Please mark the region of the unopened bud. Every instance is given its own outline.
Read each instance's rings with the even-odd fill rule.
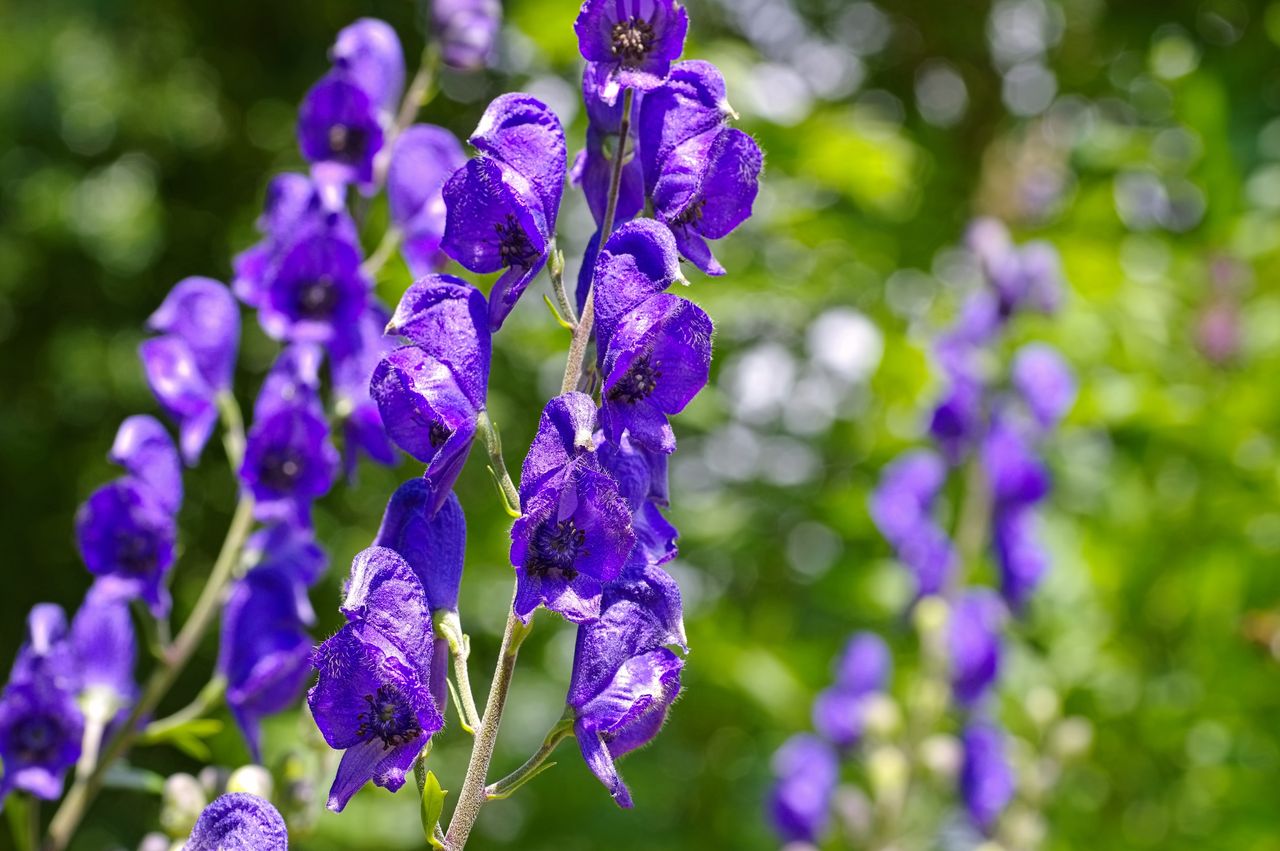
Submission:
[[[188,836],[208,801],[204,790],[198,780],[189,774],[179,773],[168,777],[164,782],[159,820],[162,828],[170,837],[181,838]]]
[[[889,695],[882,693],[874,693],[866,697],[863,706],[864,731],[871,738],[884,741],[890,740],[898,734],[902,726],[902,713],[896,701]]]
[[[954,736],[943,734],[935,734],[927,738],[921,743],[919,751],[921,763],[931,776],[943,782],[950,783],[958,773],[962,756],[960,745]]]
[[[227,792],[242,792],[252,794],[267,800],[271,800],[273,796],[273,788],[274,784],[270,772],[261,766],[255,765],[247,765],[239,768],[232,772],[227,781]]]
[[[1093,736],[1093,726],[1087,719],[1077,716],[1070,716],[1059,721],[1054,727],[1050,735],[1049,745],[1052,752],[1059,758],[1065,761],[1081,757],[1091,749]]]
[[[1038,686],[1031,689],[1027,695],[1025,701],[1026,711],[1033,723],[1042,730],[1058,718],[1061,710],[1061,704],[1059,696],[1053,689],[1043,686]]]
[[[867,765],[868,774],[877,805],[891,812],[898,812],[902,804],[909,776],[909,763],[900,749],[890,746],[881,746],[872,750],[868,758]]]

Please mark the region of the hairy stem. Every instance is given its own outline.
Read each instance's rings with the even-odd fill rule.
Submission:
[[[573,711],[567,707],[565,712],[557,723],[547,734],[538,750],[518,769],[485,788],[486,799],[495,800],[507,798],[535,776],[551,766],[546,761],[563,740],[574,735],[573,720]]]
[[[474,730],[478,729],[481,720],[474,699],[469,677],[468,654],[465,652],[451,653],[454,674],[459,694],[459,712],[463,717],[467,725]]]
[[[138,737],[141,722],[154,712],[188,662],[214,621],[223,601],[225,590],[253,521],[253,505],[251,497],[243,496],[237,507],[219,554],[193,610],[161,663],[153,672],[127,719],[104,749],[93,771],[75,781],[51,821],[43,847],[44,851],[62,851],[67,845],[99,791],[110,767],[128,751]]]
[[[558,247],[553,238],[549,254],[549,260],[547,266],[548,274],[556,300],[559,314],[571,329],[576,327],[579,320],[572,300],[568,294],[563,280],[564,266],[564,258],[563,253]]]
[[[576,324],[566,365],[561,390],[562,394],[577,390],[582,377],[584,362],[594,326],[594,269],[591,286],[588,290],[581,317]],[[612,232],[620,192],[621,178],[627,154],[633,97],[633,89],[627,88],[623,93],[622,116],[619,131],[619,141],[613,168],[605,215],[600,230],[599,247],[601,251]]]
[[[448,851],[459,851],[464,848],[481,808],[486,800],[486,778],[496,742],[507,697],[514,672],[519,648],[531,629],[531,624],[526,625],[511,611],[508,616],[493,680],[486,703],[485,712],[477,730],[465,779],[446,835],[445,846]]]
[[[492,420],[486,410],[480,412],[477,418],[477,428],[485,444],[490,460],[490,471],[494,478],[504,502],[507,513],[513,517],[519,517],[521,505],[519,494],[506,467],[503,455],[500,435],[497,426]]]

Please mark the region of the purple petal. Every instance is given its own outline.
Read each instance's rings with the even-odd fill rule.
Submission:
[[[1030,343],[1019,349],[1014,358],[1011,373],[1012,383],[1040,425],[1046,429],[1054,427],[1069,410],[1075,401],[1076,391],[1075,379],[1066,363],[1058,352],[1050,346],[1040,343]]]
[[[488,321],[488,310],[484,297],[477,289],[461,279],[446,275],[428,275],[415,282],[403,295],[387,327],[387,333],[404,336],[423,352],[449,367],[463,392],[477,410],[484,408],[487,394],[491,353],[491,338]]]
[[[264,420],[255,421],[249,433],[239,477],[255,498],[255,517],[261,520],[280,520],[292,516],[298,502],[307,503],[322,496],[330,490],[336,476],[339,458],[330,438],[327,420],[309,406],[281,409]]]
[[[279,812],[265,799],[246,793],[229,793],[219,797],[206,807],[198,819],[184,847],[185,851],[287,851],[288,841],[286,825]]]
[[[384,21],[373,18],[361,18],[341,30],[330,52],[335,68],[344,79],[362,89],[372,103],[389,115],[397,109],[403,88],[405,73],[403,50],[394,28]]]
[[[567,167],[567,152],[564,132],[560,121],[546,104],[529,95],[521,93],[508,93],[498,97],[489,105],[469,141],[477,150],[505,164],[528,180],[541,200],[547,234],[554,234]]]
[[[134,671],[137,654],[137,643],[130,611],[126,602],[94,586],[86,595],[72,622],[69,636],[70,644],[79,672],[80,687],[84,689],[106,689],[123,706],[130,704],[137,693]]]
[[[596,405],[590,396],[575,391],[554,398],[547,403],[540,418],[538,429],[523,463],[520,480],[520,492],[522,501],[528,498],[548,479],[560,472],[574,460],[595,449],[594,433],[596,429]]]
[[[418,577],[425,591],[429,608],[433,611],[440,609],[456,610],[458,594],[464,563],[466,532],[465,516],[456,495],[449,491],[441,498],[424,478],[408,480],[396,490],[387,505],[380,528],[374,540],[374,546],[390,548],[402,556]]]
[[[99,577],[111,577],[117,582],[119,591],[130,597],[141,597],[159,617],[167,613],[170,601],[164,580],[173,562],[176,530],[173,516],[150,498],[149,491],[128,478],[109,483],[95,491],[76,513],[76,533],[81,556],[91,573]]]
[[[789,739],[773,756],[773,770],[777,779],[770,797],[770,815],[775,829],[784,841],[816,843],[823,836],[830,819],[831,804],[839,779],[839,764],[832,748],[816,736],[802,733]]]
[[[615,328],[623,316],[650,297],[665,290],[676,280],[682,279],[675,241],[667,228],[650,219],[641,219],[622,225],[606,242],[596,261],[594,276],[593,295],[597,324],[598,358],[602,359]]]
[[[148,384],[160,405],[168,415],[177,421],[181,432],[180,442],[184,459],[189,466],[196,463],[216,424],[218,415],[215,402],[216,392],[208,383],[201,372],[194,354],[184,340],[168,335],[147,340],[140,344],[139,352]]]
[[[709,62],[694,60],[674,64],[664,85],[645,94],[640,107],[638,124],[640,151],[646,192],[652,195],[666,159],[681,143],[719,128],[734,112],[728,104],[724,80],[718,69]]]
[[[297,133],[300,148],[304,157],[313,164],[313,172],[319,181],[329,183],[358,183],[367,189],[373,186],[373,159],[382,147],[384,138],[375,105],[363,89],[334,72],[319,80],[307,93],[300,107]]]
[[[1001,730],[990,723],[980,721],[971,724],[964,730],[961,739],[963,757],[959,780],[963,800],[967,809],[977,826],[990,835],[999,816],[1012,799],[1014,792],[1014,774],[1006,754],[1004,736]]]
[[[260,324],[270,337],[295,342],[330,343],[344,330],[355,326],[368,304],[370,285],[360,269],[361,259],[358,246],[328,233],[317,233],[298,242],[282,258],[269,283],[266,299],[259,311]]]
[[[984,588],[968,592],[956,601],[952,608],[947,629],[947,638],[951,663],[951,680],[957,699],[963,704],[972,706],[984,695],[997,678],[1001,662],[1000,631],[1004,618],[1004,609],[998,598]]]
[[[181,462],[171,437],[157,419],[146,415],[135,415],[123,420],[109,455],[110,460],[124,468],[130,476],[149,487],[156,502],[170,512],[176,513],[182,502],[183,492]]]
[[[452,68],[465,71],[479,70],[489,64],[496,39],[502,25],[502,7],[499,0],[434,0],[430,5],[432,31],[441,46],[441,54],[445,64]]]
[[[238,306],[230,290],[219,281],[200,277],[189,277],[176,284],[159,308],[149,318],[147,324],[150,329],[180,338],[188,345],[206,382],[217,392],[227,391],[231,386],[240,335],[240,319]]]
[[[412,274],[419,275],[438,270],[448,260],[439,249],[445,229],[446,213],[442,188],[451,175],[465,164],[466,156],[456,137],[449,131],[433,125],[420,124],[411,126],[398,137],[393,148],[387,175],[387,195],[392,221],[403,231],[405,240],[403,250]]]
[[[419,672],[429,670],[432,652],[433,632],[430,610],[422,581],[402,555],[393,549],[376,545],[359,552],[353,561],[349,580],[345,589],[340,611],[352,624],[365,624],[376,630]]]

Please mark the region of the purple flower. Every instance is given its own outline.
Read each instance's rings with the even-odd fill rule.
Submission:
[[[671,294],[663,293],[651,297],[626,314],[614,330],[601,364],[603,405],[602,422],[611,439],[618,440],[625,429],[634,440],[650,450],[669,453],[675,450],[675,435],[666,417],[680,412],[706,384],[710,371],[712,323],[708,315],[691,302]]]
[[[723,238],[750,216],[763,164],[763,154],[754,139],[736,128],[723,128],[717,132],[691,138],[674,149],[662,163],[661,174],[653,188],[653,202],[656,217],[671,228],[682,256],[707,274],[715,276],[723,275],[725,271],[712,253],[706,241]]]
[[[1007,417],[996,417],[982,443],[982,462],[989,482],[992,495],[997,504],[1031,504],[1043,499],[1050,487],[1049,472],[1034,452],[1027,438],[1017,424]]]
[[[77,690],[79,679],[76,662],[67,639],[68,627],[65,613],[61,607],[52,603],[41,603],[33,606],[28,615],[26,626],[26,638],[16,655],[9,679],[9,685],[37,684],[43,687],[53,686],[72,691]]]
[[[143,599],[158,618],[167,614],[171,601],[165,580],[174,560],[176,525],[173,513],[156,501],[149,486],[130,477],[124,477],[101,487],[81,506],[76,516],[76,535],[81,556],[90,572],[101,579],[113,593]]]
[[[675,281],[683,281],[675,241],[668,229],[652,219],[641,219],[624,224],[609,237],[595,258],[592,289],[596,318],[598,362],[602,362],[615,330],[625,316],[652,296],[662,293]],[[585,289],[579,284],[579,300],[585,299]]]
[[[667,79],[660,87],[646,93],[639,108],[638,135],[640,140],[639,157],[642,166],[645,194],[653,194],[667,158],[682,144],[693,138],[716,131],[736,114],[728,103],[724,78],[712,63],[698,60],[675,63]]]
[[[1075,400],[1076,392],[1075,379],[1061,355],[1051,346],[1040,343],[1030,343],[1019,349],[1014,358],[1011,370],[1011,377],[1013,385],[1041,427],[1047,429],[1054,427],[1070,409]]]
[[[264,299],[259,306],[259,320],[265,332],[275,339],[296,342],[330,343],[357,323],[369,300],[370,283],[361,270],[361,257],[358,244],[347,240],[333,230],[319,230],[301,239],[284,253],[269,275]]]
[[[244,562],[254,569],[279,570],[287,574],[299,585],[310,587],[318,581],[328,567],[328,554],[315,540],[314,532],[310,527],[288,522],[280,522],[261,528],[248,537],[244,549]]]
[[[308,694],[308,705],[328,746],[345,751],[329,795],[328,808],[340,812],[354,793],[369,780],[394,792],[403,785],[407,771],[432,734],[443,727],[443,719],[430,690],[435,646],[429,610],[422,585],[406,561],[393,550],[373,546],[356,556],[341,611],[350,622],[316,649],[313,660],[320,677]]]
[[[616,443],[610,442],[600,430],[595,437],[597,457],[601,465],[616,481],[621,495],[632,512],[632,525],[637,541],[630,560],[646,565],[662,565],[673,559],[677,553],[676,541],[679,532],[661,513],[659,506],[667,504],[667,455],[645,449],[626,434]]]
[[[467,71],[479,70],[488,64],[502,23],[502,7],[499,0],[432,0],[430,6],[431,24],[434,36],[440,45],[443,62],[451,68]]]
[[[151,330],[176,337],[184,341],[191,350],[200,374],[215,392],[227,392],[231,387],[240,336],[240,316],[236,301],[230,290],[219,281],[201,277],[189,277],[176,284],[159,307],[148,319],[147,326]]]
[[[944,588],[957,567],[958,558],[951,540],[943,529],[932,521],[921,525],[898,547],[897,554],[915,581],[917,598],[940,593]]]
[[[142,343],[139,351],[148,383],[161,406],[179,425],[183,455],[190,465],[197,461],[217,421],[216,396],[229,390],[239,340],[239,314],[230,292],[221,283],[205,278],[187,278],[177,284],[148,321],[148,327],[164,333]]]
[[[612,104],[605,103],[599,96],[600,82],[596,79],[603,71],[599,65],[588,65],[584,71],[582,88],[589,121],[586,136],[586,148],[575,158],[571,175],[573,184],[581,186],[597,226],[601,228],[606,213],[615,159],[623,147],[620,139],[622,112],[622,105],[615,100]],[[645,192],[640,158],[644,152],[638,143],[640,100],[633,102],[627,144],[614,220],[615,224],[630,220],[644,208]]]
[[[315,350],[306,346],[286,348],[264,384],[255,406],[254,422],[249,431],[240,476],[243,485],[253,496],[255,518],[265,521],[282,520],[303,521],[311,502],[328,492],[334,480],[339,460],[330,438],[328,423],[316,395],[314,382]]]
[[[976,378],[958,371],[951,371],[951,383],[946,395],[933,411],[929,425],[930,434],[942,450],[948,461],[954,465],[958,465],[981,434],[984,427],[984,406],[983,386]]]
[[[971,724],[964,730],[961,739],[963,756],[959,778],[961,793],[965,806],[976,825],[985,833],[990,834],[998,818],[1013,797],[1014,789],[1014,776],[1005,751],[1004,735],[999,728],[988,722],[979,721]]]
[[[1023,307],[1046,313],[1056,311],[1064,284],[1058,254],[1050,244],[1034,241],[1019,247],[1014,245],[1005,226],[997,220],[984,218],[976,220],[970,227],[965,241],[976,257],[998,298],[999,314],[1002,320]]]
[[[405,70],[403,52],[394,28],[384,21],[373,18],[361,18],[341,30],[329,54],[336,71],[341,77],[364,91],[370,101],[389,118],[397,109],[404,85]]]
[[[0,697],[0,759],[3,763],[3,774],[0,778],[0,801],[15,788],[46,800],[56,800],[61,794],[65,773],[79,759],[84,727],[84,719],[71,692],[37,683],[23,683],[8,686]]]
[[[412,274],[421,275],[440,270],[449,260],[440,249],[446,222],[446,210],[442,189],[451,175],[465,164],[466,156],[459,142],[451,132],[433,125],[419,124],[408,128],[398,137],[394,145],[387,174],[387,197],[392,220],[403,233],[402,253]]]
[[[457,610],[459,589],[464,565],[466,530],[465,516],[457,497],[450,490],[441,502],[425,479],[417,478],[403,483],[394,493],[389,501],[373,545],[394,550],[409,564],[423,587],[430,610]]]
[[[471,160],[450,178],[442,191],[447,210],[445,231],[441,245],[443,251],[473,273],[490,273],[505,269],[490,292],[490,328],[497,330],[529,284],[546,263],[550,237],[541,203],[531,183],[516,171],[486,157]]]
[[[339,71],[334,71],[322,78],[307,93],[300,107],[297,134],[302,155],[312,164],[312,172],[318,183],[333,185],[358,183],[365,192],[374,188],[374,158],[383,146],[384,136],[378,113],[378,106],[360,86],[349,80]]]
[[[683,659],[664,645],[684,642],[683,627],[679,619],[679,590],[661,570],[654,567],[649,575],[635,574],[605,588],[599,618],[579,626],[567,703],[574,711],[574,730],[585,762],[621,807],[632,807],[632,798],[613,761],[649,743],[657,735],[679,691]]]
[[[891,668],[891,661],[888,649],[880,637],[872,633],[862,632],[851,637],[838,664],[835,684],[818,695],[813,708],[813,721],[818,732],[841,748],[854,747],[861,738],[868,696],[885,689]]]
[[[485,407],[491,347],[484,297],[472,286],[452,276],[428,275],[407,290],[386,330],[401,335],[412,343],[384,356],[374,371],[370,389],[389,437],[402,449],[427,466],[426,476],[439,506],[449,492],[466,459],[475,434],[477,414]]]
[[[589,464],[595,464],[591,459],[596,447],[597,410],[593,399],[585,393],[572,391],[549,400],[541,415],[537,431],[523,462],[520,480],[520,494],[522,502],[531,498],[541,487],[580,459]]]
[[[1000,579],[1000,591],[1010,608],[1016,612],[1022,610],[1048,569],[1049,555],[1038,533],[1036,513],[1032,507],[1017,505],[997,510],[993,526],[993,542]]]
[[[135,415],[125,419],[120,426],[108,458],[125,469],[129,477],[150,489],[152,498],[165,510],[176,514],[182,502],[183,492],[181,461],[171,438],[159,421],[149,415]]]
[[[1000,630],[1004,617],[1004,609],[999,599],[988,590],[979,588],[968,591],[955,602],[951,610],[947,631],[952,685],[957,701],[971,707],[983,696],[998,677],[1001,660]]]
[[[184,851],[287,851],[288,841],[286,825],[280,813],[265,799],[248,793],[228,793],[217,798],[202,811],[184,847]]]
[[[353,480],[361,451],[382,465],[393,465],[397,457],[386,434],[377,405],[370,394],[370,382],[373,371],[383,356],[395,348],[395,341],[384,333],[388,318],[385,308],[372,302],[362,315],[349,339],[340,337],[332,352],[331,373],[336,412],[340,420],[344,435],[342,451],[344,472],[349,480]]]
[[[830,746],[817,737],[808,733],[792,736],[775,754],[772,765],[776,780],[770,798],[770,814],[775,830],[785,842],[817,842],[825,831],[829,820],[831,804],[839,778],[837,756]]]
[[[227,703],[245,738],[255,762],[261,761],[259,722],[261,718],[287,708],[298,696],[310,675],[312,643],[305,626],[315,621],[303,587],[296,576],[285,568],[266,565],[254,568],[233,584],[223,611],[218,673],[227,679]]]
[[[606,102],[613,103],[622,89],[631,88],[644,92],[658,87],[667,76],[672,63],[682,51],[688,26],[687,12],[673,0],[584,0],[574,26],[581,53],[590,64],[599,66],[597,73],[601,82],[600,95]]]
[[[901,547],[922,524],[930,523],[932,506],[946,479],[946,467],[936,453],[926,449],[916,449],[904,453],[884,468],[870,501],[870,513],[882,535],[896,547]]]
[[[567,155],[565,136],[561,122],[546,104],[527,94],[507,93],[495,98],[489,105],[469,140],[470,144],[480,152],[522,175],[532,186],[542,205],[546,233],[554,235],[566,175]]]
[[[132,704],[138,694],[134,675],[137,653],[137,640],[127,602],[96,583],[86,595],[72,621],[68,638],[68,646],[77,668],[77,688],[89,696],[88,706],[101,705],[107,721],[118,710]]]
[[[257,228],[264,236],[260,242],[237,255],[233,262],[235,273],[232,290],[240,300],[253,307],[259,307],[266,297],[266,290],[276,265],[287,250],[307,235],[322,232],[332,233],[335,237],[350,244],[359,244],[355,224],[346,211],[342,192],[334,187],[314,184],[308,177],[293,172],[276,175],[268,184],[263,212],[257,223]]]

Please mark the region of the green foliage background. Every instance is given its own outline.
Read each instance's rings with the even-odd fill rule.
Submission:
[[[763,60],[724,5],[691,1],[690,55],[722,64],[743,123],[767,151],[767,175],[755,218],[717,248],[731,275],[690,290],[719,326],[714,382],[676,423],[680,441],[670,516],[683,532],[679,577],[686,590],[691,647],[683,696],[658,743],[621,763],[638,808],[617,811],[569,745],[552,771],[482,815],[473,847],[538,849],[765,848],[776,845],[761,814],[771,752],[791,733],[807,727],[811,697],[828,682],[830,660],[853,628],[882,630],[900,651],[899,681],[908,679],[915,649],[900,615],[903,583],[866,514],[866,496],[884,462],[919,438],[924,409],[938,389],[926,345],[956,307],[944,260],[975,212],[997,212],[1060,249],[1072,288],[1061,317],[1022,325],[1019,334],[1059,344],[1079,371],[1082,395],[1052,452],[1058,487],[1049,521],[1056,571],[1019,632],[1002,710],[1016,732],[1032,685],[1049,686],[1095,729],[1092,752],[1068,768],[1047,808],[1050,848],[1280,849],[1276,793],[1280,772],[1280,689],[1266,614],[1280,603],[1278,468],[1280,262],[1280,5],[1221,0],[1138,4],[1069,0],[1059,5],[1062,39],[1047,55],[1062,94],[1099,105],[1091,120],[1014,119],[1005,112],[988,48],[986,4],[915,0],[881,4],[893,27],[884,49],[864,56],[858,91],[784,115],[747,107]],[[195,273],[227,279],[231,254],[249,245],[267,175],[299,166],[292,115],[339,27],[366,13],[395,23],[412,64],[423,40],[410,2],[51,1],[0,5],[0,554],[0,660],[13,657],[28,607],[44,599],[75,606],[88,583],[71,535],[74,507],[114,473],[103,457],[123,416],[155,410],[135,357],[144,319],[176,280]],[[838,305],[862,310],[883,333],[883,356],[873,378],[845,389],[834,421],[815,430],[768,413],[742,423],[735,381],[746,354],[766,345],[805,368],[811,321]],[[510,0],[511,73],[449,79],[422,117],[466,136],[491,96],[533,84],[572,101],[578,70],[571,0]],[[541,281],[497,343],[491,407],[515,467],[553,388],[568,340],[540,307]],[[462,616],[475,641],[471,676],[482,691],[509,595],[506,523],[477,453],[458,486],[471,524]],[[545,616],[523,652],[495,770],[517,766],[559,714],[572,650],[572,629]],[[396,471],[363,468],[357,486],[336,488],[316,513],[334,567],[312,596],[326,629],[336,626],[335,602],[350,557],[367,544],[394,484],[418,472],[408,462]],[[179,616],[191,605],[228,522],[235,488],[215,444],[189,478],[174,588]],[[367,789],[342,817],[324,814],[300,850],[419,848],[415,796]],[[1117,210],[1117,175],[1136,171],[1191,183],[1206,201],[1204,216],[1184,232],[1128,226]],[[158,798],[114,790],[101,796],[74,849],[132,847],[156,822]],[[957,125],[941,129],[921,119],[914,92],[923,62],[945,58],[965,79],[969,108]],[[1066,190],[1046,214],[1029,214],[1019,196],[1029,162],[1065,176]],[[247,315],[239,389],[246,406],[275,351]],[[841,43],[849,3],[809,0],[795,5],[810,27]],[[431,757],[446,789],[459,786],[468,743],[453,727]],[[1207,359],[1196,341],[1207,311],[1216,311],[1237,344],[1226,359]],[[268,727],[270,757],[301,745],[307,721],[286,714]],[[217,652],[210,640],[163,709],[176,708],[197,691]],[[160,747],[137,753],[136,764],[163,774],[199,766],[190,756]],[[248,756],[231,726],[209,741],[216,762],[236,766]],[[392,304],[410,280],[398,261],[382,273],[378,290]],[[581,211],[560,228],[567,254],[582,249]],[[376,205],[365,235],[371,249],[386,214]],[[581,147],[582,115],[571,126],[571,152]]]

